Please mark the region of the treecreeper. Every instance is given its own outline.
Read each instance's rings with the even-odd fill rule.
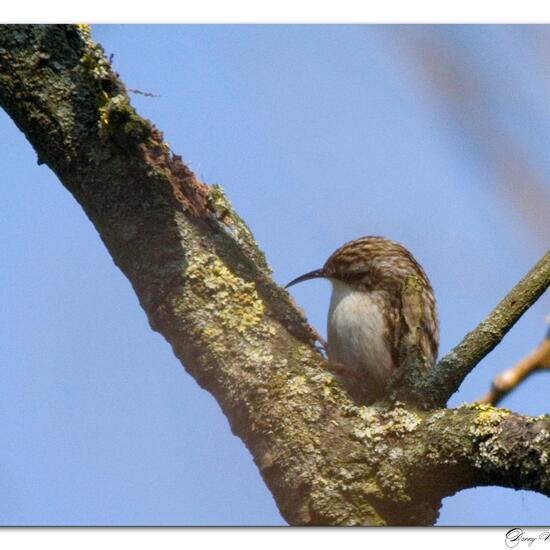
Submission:
[[[329,365],[335,370],[357,383],[365,400],[370,402],[387,397],[389,382],[400,370],[410,368],[413,353],[423,358],[423,368],[429,368],[435,364],[438,350],[439,332],[435,298],[429,281],[422,268],[409,251],[398,243],[378,236],[367,236],[346,243],[332,254],[321,268],[307,273],[291,281],[286,287],[315,278],[326,278],[332,283],[332,292],[327,323]]]

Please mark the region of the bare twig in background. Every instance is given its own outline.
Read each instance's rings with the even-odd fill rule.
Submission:
[[[547,161],[540,151],[547,151],[543,145],[539,150],[533,144],[533,138],[542,144],[546,142],[548,113],[546,103],[537,102],[526,90],[523,82],[512,70],[510,65],[499,65],[499,60],[488,51],[482,56],[475,55],[464,46],[464,40],[478,39],[481,32],[497,32],[492,28],[485,31],[474,27],[465,29],[457,26],[406,25],[387,27],[393,43],[401,47],[400,52],[408,53],[410,65],[422,85],[421,95],[439,116],[445,129],[449,131],[463,152],[465,140],[483,170],[485,184],[517,215],[517,220],[530,230],[542,242],[546,243],[550,234],[550,219],[546,214],[550,206],[549,173]],[[540,51],[550,39],[550,31],[542,25],[515,28],[517,44],[529,51]],[[512,113],[522,113],[523,128],[529,128],[529,135],[523,135]],[[538,73],[544,75],[548,64],[547,58],[540,56]]]
[[[483,396],[476,403],[495,405],[499,403],[508,393],[514,389],[530,374],[538,370],[546,369],[550,368],[550,325],[544,340],[530,353],[509,369],[505,370],[495,377],[490,390]],[[548,316],[546,321],[550,324],[550,316]]]

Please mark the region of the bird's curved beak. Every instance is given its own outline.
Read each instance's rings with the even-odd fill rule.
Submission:
[[[289,288],[289,287],[304,281],[316,278],[320,278],[325,276],[323,267],[322,268],[307,273],[294,279],[285,286],[285,289]]]

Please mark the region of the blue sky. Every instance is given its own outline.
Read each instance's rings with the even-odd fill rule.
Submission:
[[[481,320],[547,249],[549,225],[538,210],[550,196],[549,114],[550,28],[533,27],[205,26],[93,25],[92,36],[102,44],[126,85],[161,97],[132,96],[134,106],[161,129],[172,147],[205,182],[220,184],[256,236],[280,284],[321,265],[335,248],[359,235],[378,234],[402,242],[422,263],[434,286],[440,313],[442,354]],[[277,525],[285,524],[243,444],[233,435],[217,404],[179,365],[165,341],[151,330],[127,280],[119,273],[84,213],[47,167],[37,166],[34,151],[7,116],[0,111],[4,200],[0,222],[0,297],[3,307],[0,354],[0,437],[0,524]],[[550,519],[550,501],[539,494],[489,487],[464,491],[444,501],[439,525],[544,524]],[[550,299],[545,294],[467,379],[449,404],[473,400],[485,392],[492,378],[532,349],[543,337]],[[550,373],[536,373],[501,404],[526,415],[547,413]],[[312,323],[324,334],[330,287],[322,280],[294,287],[291,292]]]

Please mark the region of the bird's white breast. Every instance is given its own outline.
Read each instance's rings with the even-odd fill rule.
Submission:
[[[383,384],[392,371],[392,359],[384,334],[387,330],[383,313],[381,308],[384,298],[383,291],[375,291],[367,292],[357,290],[350,286],[338,281],[332,280],[333,289],[328,318],[328,339],[329,359],[333,361],[354,369],[377,385]]]

